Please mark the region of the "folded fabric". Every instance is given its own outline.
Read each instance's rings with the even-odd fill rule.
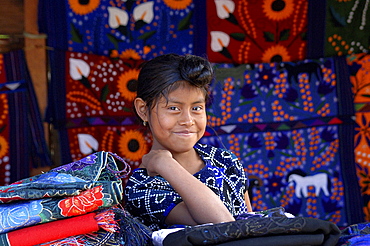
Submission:
[[[140,246],[151,245],[151,237],[152,231],[146,226],[139,221],[134,218],[131,214],[122,209],[116,208],[111,209],[115,215],[115,221],[117,222],[118,226],[115,231],[109,231],[105,229],[101,229],[96,233],[92,233],[73,236],[41,244],[38,246],[74,246],[78,245],[91,246],[96,246],[100,245],[109,246],[119,246],[123,245],[128,246]]]
[[[115,162],[121,158],[114,154],[106,152],[97,152],[78,161],[62,166],[56,168],[46,173],[25,179],[8,186],[0,187],[0,229],[0,233],[4,233],[27,226],[39,224],[84,214],[95,211],[99,209],[111,207],[119,204],[122,200],[122,194],[123,190],[121,176],[129,172],[129,166],[124,167],[123,171],[119,171]]]
[[[232,222],[221,223],[212,225],[198,226],[189,227],[179,231],[169,234],[163,241],[164,246],[176,245],[180,246],[185,245],[223,245],[223,243],[230,243],[226,245],[235,245],[230,242],[235,241],[236,245],[238,240],[251,239],[252,243],[249,245],[302,245],[302,242],[306,242],[310,245],[322,245],[327,246],[336,244],[340,236],[340,230],[334,223],[327,221],[312,218],[302,217],[289,218],[283,217],[252,217],[245,220],[239,220]],[[266,244],[268,238],[273,244]]]
[[[341,236],[337,244],[337,246],[361,245],[370,245],[370,222],[363,222],[365,223],[360,223],[351,225],[345,228],[341,231]]]
[[[114,232],[118,227],[114,219],[114,212],[107,210],[96,214],[98,213],[90,213],[83,215],[42,224],[28,227],[13,231],[6,234],[0,234],[0,241],[2,246],[30,246],[55,240],[77,235],[95,232],[102,228],[111,232]]]

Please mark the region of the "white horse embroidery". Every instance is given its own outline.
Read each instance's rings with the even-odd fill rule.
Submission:
[[[298,199],[299,198],[303,197],[301,195],[306,198],[308,195],[308,187],[310,186],[314,186],[315,188],[315,192],[316,196],[319,196],[320,191],[322,190],[325,196],[329,196],[330,195],[328,189],[328,175],[325,173],[320,173],[310,176],[301,176],[297,174],[293,174],[289,175],[288,183],[289,182],[290,183],[295,182],[295,193]]]

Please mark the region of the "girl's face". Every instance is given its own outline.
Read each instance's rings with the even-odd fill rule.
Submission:
[[[173,155],[190,151],[196,143],[204,134],[206,126],[206,119],[205,96],[203,92],[198,88],[191,86],[186,83],[183,83],[176,89],[168,94],[168,100],[163,97],[159,99],[150,112],[148,121],[153,137],[153,149],[168,149]]]

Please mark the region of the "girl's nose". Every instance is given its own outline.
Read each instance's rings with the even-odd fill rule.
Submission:
[[[179,124],[182,125],[193,125],[194,123],[194,119],[190,113],[188,112],[184,112],[181,116],[181,118],[179,120]]]

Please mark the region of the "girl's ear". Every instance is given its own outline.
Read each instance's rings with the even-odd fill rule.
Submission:
[[[148,111],[147,106],[145,102],[145,101],[140,98],[136,98],[134,101],[134,105],[137,113],[140,118],[145,122],[148,121],[148,114],[147,116]]]

